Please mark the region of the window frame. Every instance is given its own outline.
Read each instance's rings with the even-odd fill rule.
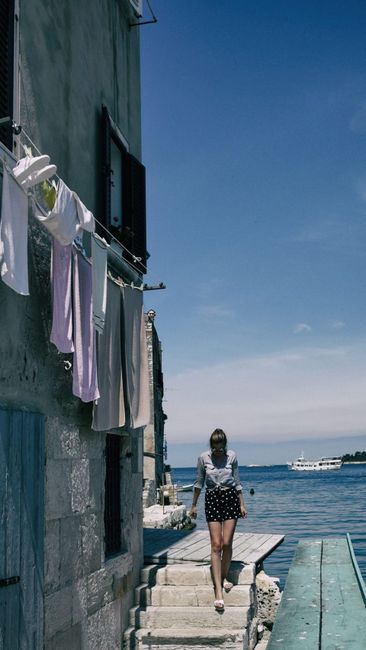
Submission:
[[[123,247],[123,258],[141,274],[146,273],[147,268],[146,263],[148,255],[146,248],[146,189],[145,168],[140,161],[129,152],[129,144],[112,118],[107,107],[103,104],[102,109],[103,131],[103,163],[102,167],[103,179],[102,206],[103,224]],[[113,225],[111,212],[112,204],[112,186],[113,180],[112,157],[112,140],[121,153],[122,176],[120,180],[122,191],[121,203],[122,209],[121,224],[118,228]]]
[[[6,33],[2,38],[0,54],[0,77],[5,80],[1,94],[0,113],[0,118],[10,117],[10,121],[0,126],[0,142],[11,152],[13,152],[14,138],[13,140],[12,122],[14,118],[15,90],[17,85],[15,80],[16,60],[16,46],[17,38],[16,21],[18,21],[18,16],[16,12],[18,7],[18,0],[5,0],[1,9],[3,15]]]

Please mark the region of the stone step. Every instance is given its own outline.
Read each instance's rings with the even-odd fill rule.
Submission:
[[[195,650],[245,650],[249,647],[248,642],[247,629],[239,629],[227,628],[203,630],[199,627],[196,628],[177,628],[171,629],[161,628],[145,629],[143,628],[135,632],[135,646],[136,650],[182,650],[192,648]],[[127,650],[132,650],[133,646],[125,646]]]
[[[160,567],[159,566],[159,565],[154,564],[156,565],[146,565],[141,569],[140,576],[141,582],[144,583],[148,584],[150,586],[154,585],[156,582],[156,574]]]
[[[179,606],[190,607],[212,607],[215,598],[212,584],[210,585],[193,585],[189,586],[157,585],[151,589],[151,605],[157,607],[175,607]],[[252,585],[238,585],[233,587],[231,591],[224,594],[225,606],[247,607],[253,604],[254,600],[254,591]]]
[[[144,606],[144,607],[150,605],[151,605],[151,590],[150,586],[146,583],[142,583],[137,587],[135,589],[135,605]]]
[[[253,615],[253,609],[250,607],[226,607],[223,611],[217,612],[213,606],[209,607],[188,607],[176,606],[173,611],[171,607],[157,607],[149,606],[145,609],[137,607],[130,609],[130,625],[136,628],[173,628],[177,626],[182,629],[193,627],[203,630],[215,628],[239,629],[247,627]]]
[[[154,573],[156,584],[163,585],[212,585],[211,569],[210,564],[200,564],[183,563],[179,564],[169,564],[160,568],[155,572],[151,569],[143,574],[145,582],[151,583],[150,573]],[[232,562],[231,568],[228,579],[235,584],[248,585],[255,583],[255,576],[256,572],[254,564],[245,565],[239,562]]]

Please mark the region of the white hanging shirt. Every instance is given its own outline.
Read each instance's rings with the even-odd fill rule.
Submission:
[[[71,244],[83,228],[91,232],[95,230],[95,224],[93,215],[84,205],[76,194],[70,190],[66,184],[60,179],[58,184],[56,200],[53,209],[48,213],[44,211],[38,204],[34,204],[34,213],[36,218],[44,225],[60,244],[65,246]]]
[[[8,171],[5,165],[3,165],[3,175],[0,232],[0,271],[3,282],[21,295],[29,295],[28,278],[28,197],[23,189]]]

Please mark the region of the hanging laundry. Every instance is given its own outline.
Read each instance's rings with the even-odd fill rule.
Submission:
[[[80,225],[77,214],[76,202],[73,193],[60,178],[58,185],[55,204],[53,209],[48,213],[42,210],[38,203],[34,203],[34,213],[36,217],[62,245],[66,245],[71,244],[77,235],[80,228]]]
[[[1,206],[0,239],[0,270],[2,280],[10,287],[18,293],[22,295],[29,295],[28,276],[28,200],[27,195],[22,188],[8,171],[4,163],[3,168],[2,199]]]
[[[58,168],[54,165],[48,165],[50,159],[48,155],[43,155],[35,157],[29,156],[27,156],[19,160],[13,169],[12,172],[17,181],[25,190],[39,184],[40,183],[56,174]]]
[[[120,289],[123,297],[124,319],[125,347],[126,381],[126,395],[129,406],[131,427],[135,428],[147,425],[150,421],[151,414],[147,345],[143,307],[143,296],[142,291],[126,286]]]
[[[77,213],[81,228],[90,232],[95,232],[95,222],[94,217],[91,211],[87,209],[80,199],[78,195],[74,192],[73,193],[76,203]]]
[[[72,245],[63,246],[55,239],[53,239],[51,266],[52,310],[53,310],[52,325],[50,340],[57,348],[61,353],[70,353],[74,351],[73,338],[72,307],[72,285],[71,281],[72,275]]]
[[[107,255],[108,245],[106,241],[97,234],[93,234],[91,240],[92,263],[93,275],[93,321],[95,329],[102,334],[103,332],[105,322],[107,291]]]
[[[50,157],[47,155],[42,155],[37,157],[27,156],[20,159],[17,163],[12,170],[12,172],[16,179],[19,184],[24,183],[30,175],[43,169],[48,165],[50,161]]]
[[[121,329],[121,298],[120,287],[108,278],[107,283],[107,295],[106,314],[104,330],[102,334],[97,333],[97,356],[98,378],[101,396],[94,404],[92,428],[96,431],[102,431],[120,427],[125,424],[125,411],[122,370]]]
[[[92,213],[88,210],[75,193],[71,191],[61,178],[58,183],[55,203],[53,209],[48,212],[42,209],[38,202],[33,203],[35,217],[39,220],[62,245],[67,245],[73,242],[76,237],[81,234],[81,230],[87,230],[92,233],[95,228],[95,222]]]
[[[79,397],[82,401],[87,402],[93,401],[100,396],[97,378],[96,349],[96,334],[92,322],[92,270],[91,265],[75,248],[72,252],[73,256],[73,326],[74,338],[73,373],[73,394]]]

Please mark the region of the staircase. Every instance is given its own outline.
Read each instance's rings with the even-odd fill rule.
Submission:
[[[225,610],[219,613],[213,608],[214,594],[209,564],[171,564],[161,567],[154,565],[144,567],[141,575],[142,583],[136,590],[136,606],[130,610],[130,627],[125,631],[123,649],[128,650],[205,650],[252,650],[256,643],[255,564],[245,565],[233,562],[229,578],[234,584],[233,589],[224,595]]]

